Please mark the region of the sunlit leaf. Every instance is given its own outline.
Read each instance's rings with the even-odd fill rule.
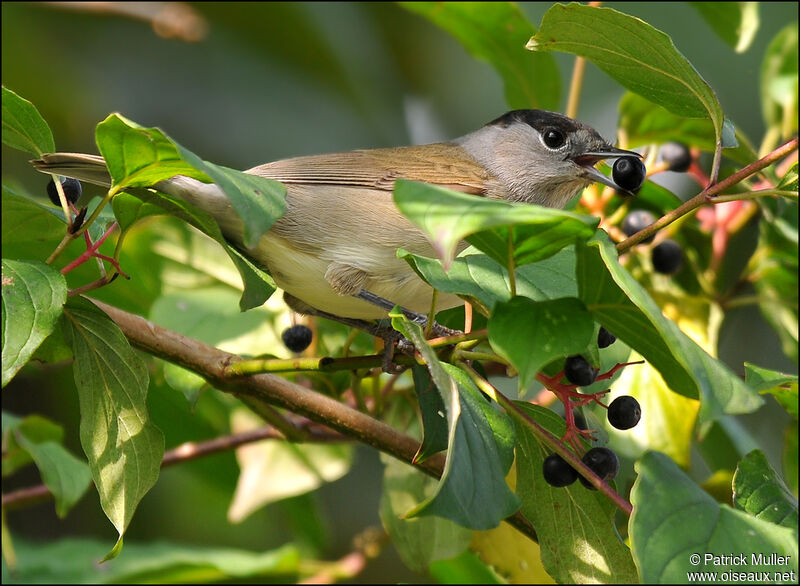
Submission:
[[[282,440],[265,440],[240,446],[236,451],[237,460],[241,471],[228,513],[228,519],[234,523],[240,523],[255,511],[272,502],[309,492],[324,484],[337,480],[349,471],[352,457],[352,446],[337,444],[290,443]],[[232,414],[231,429],[232,433],[242,433],[258,429],[264,422],[246,410],[237,410]]]
[[[81,411],[80,437],[104,511],[119,533],[118,545],[112,553],[119,553],[119,546],[139,502],[155,483],[158,477],[164,449],[164,436],[150,420],[147,408],[148,373],[143,361],[135,352],[114,322],[88,300],[72,299],[65,311],[65,337],[72,347],[75,357],[73,369]]]
[[[67,295],[66,281],[59,272],[43,262],[2,259],[2,386],[4,387],[28,361],[42,342],[48,337],[55,327],[62,312]]]

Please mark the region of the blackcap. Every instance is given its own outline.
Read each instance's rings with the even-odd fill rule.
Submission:
[[[285,293],[286,302],[296,311],[364,320],[386,317],[386,307],[395,304],[416,312],[429,313],[433,292],[395,252],[399,247],[421,256],[436,256],[428,237],[400,213],[393,203],[392,190],[398,178],[430,183],[478,196],[560,208],[590,183],[597,182],[619,189],[613,181],[593,167],[601,159],[640,155],[613,147],[592,128],[563,115],[541,110],[513,110],[475,131],[449,142],[299,157],[263,164],[244,172],[283,182],[287,186],[286,211],[252,249],[244,249],[242,221],[220,188],[180,175],[159,183],[153,188],[185,200],[215,217],[224,235],[256,264],[268,271]],[[102,156],[55,152],[33,162],[36,169],[107,186],[111,183]],[[464,303],[456,295],[437,295],[437,311]],[[363,299],[376,297],[388,301],[381,306]]]

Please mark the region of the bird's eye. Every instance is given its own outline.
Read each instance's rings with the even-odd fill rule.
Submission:
[[[548,129],[543,133],[542,138],[545,145],[549,148],[553,149],[557,149],[563,146],[566,142],[566,138],[563,132],[555,129]]]

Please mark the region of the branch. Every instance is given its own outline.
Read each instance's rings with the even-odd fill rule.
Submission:
[[[233,378],[224,376],[229,366],[241,360],[236,356],[157,325],[143,318],[96,300],[91,300],[113,320],[135,347],[199,374],[217,389],[243,398],[252,397],[301,415],[339,432],[343,435],[373,447],[413,466],[435,478],[441,478],[445,461],[444,454],[437,454],[422,462],[415,462],[414,458],[420,447],[419,441],[394,429],[388,425],[331,398],[274,375],[265,373]],[[536,534],[529,520],[518,512],[504,520],[536,542]]]
[[[666,214],[655,222],[617,245],[617,252],[621,254],[674,221],[705,204],[726,201],[728,199],[714,199],[718,194],[776,162],[798,148],[798,139],[795,138],[758,160],[743,168],[719,182],[709,186],[696,196],[690,199],[674,210]]]

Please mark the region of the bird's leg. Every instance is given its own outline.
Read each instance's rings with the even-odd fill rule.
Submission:
[[[396,304],[367,290],[366,286],[369,280],[368,274],[359,268],[342,262],[331,262],[326,270],[325,279],[338,294],[352,296],[363,300],[388,312],[394,308]],[[428,319],[425,315],[399,307],[403,314],[412,321],[423,327],[427,325]],[[445,336],[460,333],[440,325],[434,322],[430,330],[437,336]]]
[[[387,311],[391,311],[395,306],[391,301],[376,295],[362,288],[355,296],[363,300],[373,304]],[[400,310],[408,319],[424,328],[428,322],[428,318],[426,315],[399,307]],[[431,325],[431,331],[437,336],[446,336],[459,334],[461,332],[442,326],[434,321]]]

